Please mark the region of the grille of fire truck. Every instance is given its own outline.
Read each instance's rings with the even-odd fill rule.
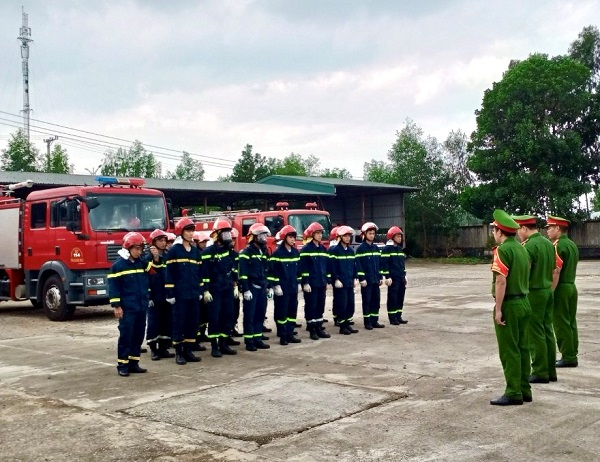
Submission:
[[[116,261],[117,260],[119,256],[117,252],[123,247],[121,245],[111,244],[110,244],[106,246],[107,252],[107,261],[112,262]]]

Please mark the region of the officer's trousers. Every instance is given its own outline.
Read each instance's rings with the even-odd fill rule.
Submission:
[[[333,289],[333,303],[337,308],[337,315],[336,320],[341,327],[349,326],[355,311],[355,299],[354,288],[350,283],[348,287],[336,288]]]
[[[553,325],[553,296],[550,288],[546,289],[531,289],[528,298],[532,313],[529,325],[529,332],[530,350],[532,365],[532,375],[543,378],[556,378],[557,376],[555,364],[556,360],[556,343]]]
[[[148,308],[146,339],[148,343],[163,341],[166,342],[171,340],[172,311],[172,307],[166,300],[161,302],[154,302],[154,305]]]
[[[175,303],[173,306],[172,340],[174,345],[184,342],[187,343],[193,343],[196,341],[197,327],[199,323],[199,299],[181,299],[177,298]]]
[[[231,333],[232,323],[234,312],[234,301],[233,286],[230,286],[223,290],[211,290],[210,292],[214,300],[206,305],[208,317],[208,336],[211,340],[221,338],[229,337]]]
[[[297,284],[295,283],[291,286],[281,286],[283,293],[281,296],[274,296],[274,314],[277,330],[277,336],[283,338],[288,338],[292,336],[295,328],[298,306],[298,297]]]
[[[119,321],[118,329],[120,333],[118,341],[118,367],[126,366],[131,361],[140,361],[140,356],[141,346],[143,342],[146,323],[147,310],[129,310],[123,309],[123,316]]]
[[[562,360],[569,362],[573,362],[577,360],[578,352],[578,331],[576,318],[578,298],[578,292],[574,283],[559,283],[556,288],[554,294],[554,326],[558,348],[562,355]]]
[[[250,300],[243,299],[243,315],[244,341],[246,345],[251,345],[255,343],[255,341],[261,341],[263,333],[262,334],[262,329],[267,306],[267,293],[266,288],[261,287],[257,288],[252,284],[250,284],[250,291],[252,294],[252,299]]]
[[[494,323],[500,358],[504,373],[506,384],[504,395],[512,399],[521,399],[525,396],[531,396],[531,387],[529,383],[529,377],[531,368],[529,348],[528,327],[531,311],[527,297],[505,301],[502,305],[502,313],[505,325],[501,326]]]
[[[387,308],[388,316],[390,321],[402,319],[403,307],[405,297],[406,285],[404,276],[396,275],[390,275],[392,282],[387,291]]]
[[[362,303],[364,321],[364,325],[368,325],[377,323],[379,319],[380,299],[380,288],[378,283],[368,283],[366,287],[361,287]]]
[[[326,287],[311,287],[311,292],[303,292],[305,304],[305,318],[307,322],[307,328],[309,324],[317,324],[319,325],[323,323],[323,318],[325,306],[326,292]]]

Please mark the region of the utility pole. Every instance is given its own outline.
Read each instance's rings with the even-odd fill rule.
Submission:
[[[51,164],[51,144],[58,139],[58,136],[54,136],[43,140],[47,145],[47,163],[46,161],[47,168],[47,172],[50,172]]]
[[[28,69],[29,47],[29,42],[34,41],[30,38],[31,34],[31,30],[28,26],[28,16],[25,12],[22,6],[22,26],[20,29],[20,35],[18,38],[21,42],[22,71],[23,75],[23,110],[22,110],[24,117],[24,130],[29,144],[30,140],[30,113],[31,111],[29,103],[29,73]]]

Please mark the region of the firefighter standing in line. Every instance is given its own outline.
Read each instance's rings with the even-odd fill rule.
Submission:
[[[374,328],[384,328],[385,326],[379,323],[380,295],[380,287],[382,284],[382,276],[380,270],[380,252],[378,248],[374,243],[375,235],[378,228],[373,222],[366,222],[361,228],[361,234],[363,241],[359,246],[356,252],[356,259],[357,273],[361,289],[364,324],[365,329],[370,330]]]
[[[547,221],[547,231],[550,239],[555,245],[558,271],[555,283],[554,300],[554,326],[558,348],[561,353],[562,358],[556,362],[556,367],[578,367],[578,331],[576,318],[578,298],[578,293],[575,283],[576,273],[579,256],[579,251],[576,245],[568,236],[568,229],[570,222],[563,218],[550,216]]]
[[[237,240],[239,236],[239,232],[236,228],[232,228],[231,232],[232,236],[232,240],[230,246],[230,253],[231,257],[234,261],[234,277],[235,281],[234,290],[234,312],[231,329],[231,337],[242,337],[237,328],[237,324],[239,319],[241,303],[239,293],[239,253],[235,249]]]
[[[192,244],[195,226],[192,220],[188,218],[182,218],[175,224],[175,232],[178,236],[174,244],[167,254],[166,261],[165,287],[168,302],[173,305],[172,332],[173,343],[176,349],[176,363],[183,366],[188,362],[197,362],[201,359],[195,356],[192,351],[196,338],[199,322],[199,305],[202,297],[201,288],[201,277],[200,272],[201,258],[200,251]]]
[[[323,317],[325,306],[326,290],[329,279],[327,271],[329,257],[327,251],[323,245],[322,240],[324,228],[318,222],[312,222],[304,231],[303,236],[306,243],[302,248],[300,252],[300,267],[302,287],[304,293],[305,307],[305,316],[309,333],[312,340],[317,340],[321,338],[329,338],[332,336],[323,329]]]
[[[206,335],[206,331],[208,324],[208,315],[206,306],[204,303],[200,303],[199,312],[199,326],[195,342],[192,347],[192,351],[206,351],[206,347],[202,346],[202,342],[209,341],[209,339]],[[205,231],[195,231],[193,234],[193,240],[195,245],[201,253],[211,244],[211,238],[209,233]]]
[[[166,266],[165,262],[167,241],[168,236],[166,232],[156,229],[150,235],[151,244],[150,248],[150,252],[147,258],[147,265],[146,270],[149,276],[150,290],[150,302],[148,310],[148,317],[147,332],[146,336],[148,345],[151,351],[151,359],[154,361],[164,358],[171,358],[175,355],[167,350],[171,344],[171,333],[172,311],[171,305],[166,301],[165,282],[165,274]]]
[[[234,314],[234,295],[235,281],[234,268],[235,262],[231,254],[231,224],[226,218],[218,218],[213,225],[212,239],[214,243],[202,252],[202,264],[201,269],[204,293],[203,299],[206,305],[208,317],[208,337],[211,343],[211,356],[219,359],[223,355],[234,355],[238,352],[231,349],[229,345],[237,345],[241,344],[230,337],[232,322]]]
[[[110,303],[114,310],[114,315],[119,321],[118,358],[117,371],[120,376],[128,376],[132,373],[144,373],[148,370],[139,366],[141,347],[144,337],[146,322],[147,311],[149,304],[149,280],[145,270],[146,266],[141,257],[145,243],[144,237],[136,232],[131,232],[125,235],[123,242],[123,248],[118,251],[120,257],[112,266],[108,274],[109,294]]]
[[[386,277],[385,283],[388,287],[387,296],[387,309],[389,320],[391,325],[396,325],[405,324],[408,322],[402,318],[406,287],[405,253],[403,248],[404,238],[402,229],[397,226],[392,226],[388,231],[386,236],[388,241],[381,254],[381,274]]]
[[[553,304],[552,285],[556,268],[555,249],[551,242],[538,232],[535,215],[512,216],[520,227],[517,233],[529,255],[530,263],[529,293],[528,298],[532,313],[529,324],[529,338],[532,369],[529,383],[547,383],[557,380],[556,363],[556,343],[553,326]]]
[[[299,253],[295,246],[297,233],[291,225],[285,225],[277,234],[276,239],[282,241],[271,256],[270,261],[268,278],[274,289],[274,314],[277,330],[277,335],[280,339],[280,345],[286,345],[293,343],[300,343],[301,339],[294,336],[298,306],[298,285],[300,281],[299,262]]]
[[[243,307],[244,317],[243,322],[245,346],[247,351],[255,351],[259,349],[267,349],[271,346],[263,342],[263,324],[267,307],[267,299],[272,297],[273,290],[268,287],[267,275],[268,259],[267,238],[270,230],[264,225],[259,223],[255,223],[249,227],[248,236],[248,245],[239,253],[239,281],[243,295]]]
[[[490,401],[492,405],[520,405],[533,400],[529,378],[531,368],[529,348],[528,327],[531,311],[527,295],[529,291],[529,277],[530,269],[528,252],[515,239],[516,232],[520,227],[504,210],[494,210],[493,236],[498,246],[494,249],[492,267],[493,277],[492,294],[495,300],[494,311],[495,329],[500,357],[506,382],[505,392],[501,397]]]
[[[329,248],[329,269],[330,276],[333,286],[333,306],[335,313],[336,324],[340,327],[340,334],[348,335],[359,332],[350,325],[355,309],[355,300],[354,287],[357,276],[355,261],[355,254],[350,244],[354,235],[354,230],[348,226],[340,226],[337,231],[338,243]]]

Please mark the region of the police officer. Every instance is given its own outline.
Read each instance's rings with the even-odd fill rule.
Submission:
[[[293,343],[300,343],[301,339],[294,336],[298,306],[298,285],[300,281],[299,260],[299,253],[296,247],[296,241],[297,231],[290,225],[286,225],[276,234],[276,239],[282,241],[270,258],[269,273],[268,279],[274,290],[274,313],[277,330],[277,335],[280,339],[280,345],[286,345]]]
[[[273,290],[268,287],[267,275],[268,259],[267,238],[270,232],[264,224],[255,223],[249,227],[248,236],[248,245],[239,253],[239,282],[243,296],[243,307],[244,317],[243,322],[245,346],[247,351],[257,351],[257,349],[267,349],[271,346],[264,343],[262,330],[267,306],[267,296],[272,296]]]
[[[146,337],[148,345],[151,351],[151,359],[154,361],[164,358],[171,358],[175,355],[168,351],[172,341],[171,336],[171,327],[172,309],[170,304],[166,301],[165,282],[165,274],[166,266],[165,262],[167,241],[168,237],[167,233],[159,229],[155,229],[150,235],[151,244],[147,258],[147,265],[146,270],[149,276],[150,290],[150,304],[148,310],[148,321]]]
[[[554,292],[554,325],[558,347],[563,357],[556,362],[556,367],[578,367],[578,331],[576,317],[577,311],[578,293],[575,283],[576,273],[579,256],[579,251],[576,245],[568,236],[570,221],[564,218],[550,216],[547,221],[547,228],[548,236],[554,243],[556,251],[557,269],[556,288]]]
[[[494,210],[493,236],[498,246],[494,249],[492,267],[493,277],[492,294],[495,300],[494,313],[495,330],[498,344],[500,359],[503,367],[506,384],[505,392],[501,397],[490,401],[491,405],[522,405],[524,401],[532,402],[531,387],[529,377],[531,368],[528,335],[528,327],[531,311],[527,297],[529,281],[529,259],[527,251],[514,239],[519,226],[504,210]]]
[[[208,337],[211,343],[211,356],[219,359],[223,355],[234,355],[238,353],[229,346],[241,344],[230,337],[234,313],[234,287],[235,283],[234,268],[235,262],[231,254],[231,223],[225,218],[219,218],[214,222],[212,236],[214,243],[203,251],[201,269],[204,293],[203,299],[207,307],[208,319]]]
[[[328,254],[322,242],[324,228],[317,222],[312,222],[304,231],[303,236],[306,243],[302,248],[300,252],[300,267],[302,286],[305,303],[305,316],[307,323],[307,329],[312,340],[317,340],[321,338],[329,338],[332,336],[323,329],[323,316],[325,307],[326,291],[327,285],[329,281],[328,270]]]
[[[350,244],[354,235],[354,229],[348,226],[340,226],[337,230],[337,244],[329,247],[329,272],[333,287],[333,310],[336,323],[340,328],[340,334],[347,335],[359,332],[350,325],[355,309],[355,301],[354,288],[357,275],[354,250],[351,248]]]
[[[361,289],[364,324],[365,329],[370,330],[374,328],[384,328],[385,326],[379,323],[380,293],[380,287],[382,284],[382,275],[380,271],[380,252],[378,247],[374,243],[375,235],[378,228],[373,222],[366,222],[361,228],[361,234],[363,241],[356,250],[356,257],[357,273]]]
[[[123,242],[123,248],[118,251],[119,257],[112,266],[107,277],[109,286],[109,295],[110,303],[114,310],[114,315],[119,321],[119,328],[117,372],[121,376],[128,376],[132,373],[144,373],[148,370],[139,366],[140,355],[146,324],[146,318],[149,301],[149,285],[148,276],[145,271],[146,265],[141,257],[145,243],[144,237],[136,232],[131,232],[125,235]]]
[[[519,226],[518,235],[528,253],[530,261],[530,271],[528,299],[532,312],[529,324],[529,335],[532,370],[529,383],[546,383],[557,380],[556,365],[556,343],[553,326],[553,307],[552,284],[556,266],[555,251],[552,243],[538,232],[535,216],[527,215],[513,217]]]
[[[175,224],[175,232],[178,236],[166,257],[166,267],[165,284],[167,300],[173,306],[172,329],[172,337],[176,350],[176,363],[183,366],[188,362],[197,362],[201,359],[193,354],[192,347],[195,342],[199,323],[199,305],[202,297],[200,268],[201,262],[201,254],[197,247],[192,244],[195,227],[194,222],[188,218],[182,218]]]
[[[388,241],[381,254],[381,272],[385,278],[385,283],[388,287],[387,298],[387,311],[390,324],[395,325],[405,324],[409,322],[402,318],[406,287],[405,253],[403,248],[404,238],[403,232],[401,228],[397,226],[392,226],[388,231],[386,235]]]

